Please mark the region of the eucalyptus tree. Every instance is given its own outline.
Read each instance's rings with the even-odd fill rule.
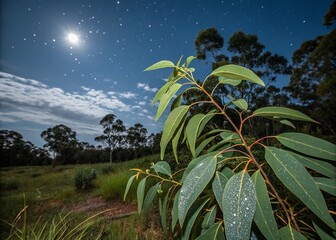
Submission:
[[[95,141],[102,143],[106,150],[108,151],[109,155],[109,160],[111,164],[112,162],[112,158],[113,152],[116,148],[121,147],[122,144],[124,140],[125,136],[126,127],[124,125],[122,120],[115,118],[117,117],[113,114],[108,114],[102,118],[100,122],[100,125],[104,128],[103,133],[103,134],[95,138]]]
[[[60,159],[61,161],[63,151],[63,155],[66,148],[68,148],[78,142],[76,136],[76,132],[71,129],[71,128],[66,126],[62,124],[60,124],[53,127],[51,127],[41,133],[41,138],[45,141],[47,142],[44,146],[48,151],[53,152],[54,156],[53,166],[54,168]],[[64,162],[68,159],[63,159]]]
[[[135,125],[127,129],[127,134],[126,138],[127,142],[132,149],[133,147],[134,153],[134,158],[137,158],[137,155],[139,147],[144,146],[147,142],[147,130],[142,124],[138,123],[135,124]]]

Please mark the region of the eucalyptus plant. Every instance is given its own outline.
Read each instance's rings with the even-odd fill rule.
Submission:
[[[217,88],[222,84],[237,86],[244,81],[264,86],[264,82],[252,71],[241,66],[229,64],[216,69],[202,81],[197,81],[194,76],[195,69],[189,66],[194,57],[190,55],[182,65],[180,60],[175,65],[172,61],[163,60],[148,67],[145,71],[169,68],[173,70],[164,86],[156,94],[152,102],[153,106],[159,101],[156,120],[160,118],[162,114],[172,100],[170,112],[165,122],[160,144],[161,150],[161,160],[151,165],[149,169],[131,169],[136,172],[129,180],[126,187],[124,199],[134,181],[138,182],[137,192],[138,212],[147,212],[154,200],[158,199],[162,225],[166,236],[183,239],[226,239],[230,240],[251,239],[310,239],[319,236],[323,239],[334,239],[336,226],[332,216],[335,212],[327,207],[327,199],[336,195],[335,189],[336,169],[334,165],[336,158],[336,146],[329,142],[309,135],[296,132],[293,121],[318,123],[308,116],[298,111],[284,107],[272,106],[264,107],[251,112],[245,99],[236,99],[231,96],[225,96],[229,100],[225,103],[216,101],[214,94]],[[253,128],[251,119],[259,120],[257,118],[265,118],[293,128],[295,130],[272,136],[265,136],[259,139],[245,135],[246,128]],[[165,151],[170,141],[177,162],[178,160],[178,145],[185,143],[193,156],[187,166],[173,173],[169,164],[165,159]],[[191,89],[200,91],[205,97],[186,106],[183,101],[183,96]],[[231,125],[229,129],[207,128],[214,117],[219,117]],[[206,104],[211,105],[210,111],[191,115],[190,110],[195,105],[202,106]],[[208,80],[216,78],[217,82],[210,91],[205,87]],[[145,187],[149,177],[158,180],[155,185]],[[231,114],[237,114],[239,121],[234,121]],[[256,150],[263,153],[256,155]]]

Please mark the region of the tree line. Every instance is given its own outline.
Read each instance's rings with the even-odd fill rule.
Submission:
[[[77,139],[77,133],[69,127],[62,124],[60,124],[42,131],[41,138],[46,142],[41,149],[28,141],[24,140],[21,134],[15,131],[7,130],[0,130],[0,145],[1,167],[10,166],[35,165],[53,165],[51,166],[70,164],[81,164],[120,161],[125,161],[160,152],[158,147],[160,139],[160,134],[153,134],[147,135],[147,130],[142,124],[138,123],[128,128],[125,127],[122,120],[116,118],[115,114],[106,114],[99,123],[103,128],[103,133],[94,139],[99,145],[93,145],[87,142],[82,142]]]

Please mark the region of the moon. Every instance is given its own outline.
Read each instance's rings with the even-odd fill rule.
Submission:
[[[67,38],[68,42],[75,45],[79,44],[79,36],[77,34],[73,33],[68,33]]]

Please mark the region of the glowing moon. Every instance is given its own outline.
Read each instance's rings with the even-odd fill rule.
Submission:
[[[67,36],[67,38],[68,42],[75,45],[79,43],[79,38],[77,34],[73,33],[69,33]]]

